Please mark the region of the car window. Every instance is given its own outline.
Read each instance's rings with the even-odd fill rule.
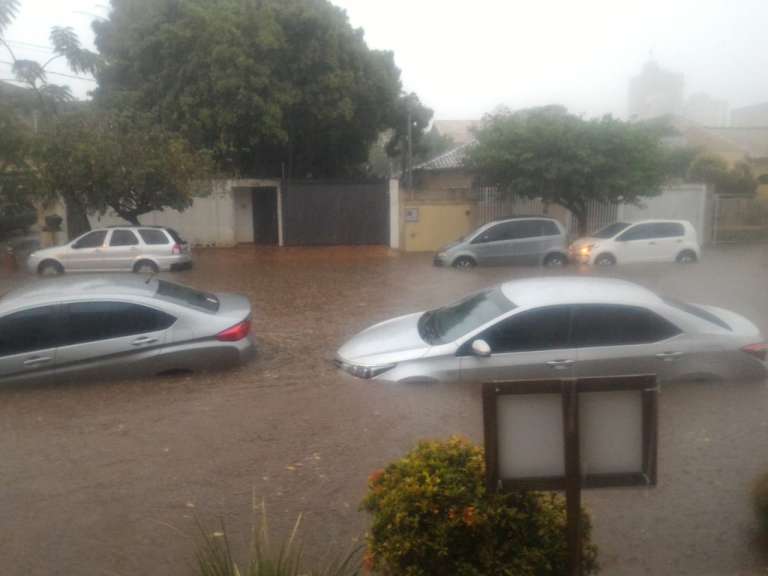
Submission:
[[[521,220],[523,221],[514,222],[506,239],[521,239],[534,237],[538,237],[542,235],[542,220]]]
[[[213,294],[200,291],[182,285],[160,280],[158,283],[157,297],[166,298],[185,305],[203,309],[207,311],[215,312],[218,311],[220,304],[219,299]]]
[[[424,313],[419,320],[418,327],[421,337],[428,343],[435,344],[451,342],[507,312],[515,308],[514,304],[505,296],[499,288],[495,288],[477,293],[449,306]]]
[[[556,223],[550,220],[539,220],[540,226],[540,236],[551,236],[560,234],[560,230]]]
[[[176,320],[173,316],[146,306],[122,302],[110,301],[90,302],[74,303],[67,305],[68,315],[64,324],[63,345],[68,345],[109,339],[163,330],[171,326]]]
[[[612,238],[616,235],[630,226],[630,223],[620,222],[616,222],[607,226],[592,234],[592,237],[597,238],[605,239]]]
[[[187,243],[176,230],[170,228],[166,228],[166,230],[170,235],[176,244],[185,244]]]
[[[165,245],[170,243],[167,235],[162,230],[156,229],[139,229],[139,233],[141,237],[145,244],[150,245]]]
[[[675,222],[664,222],[655,224],[655,237],[660,238],[679,237],[684,236],[684,228],[682,224]]]
[[[664,340],[680,333],[680,329],[665,319],[647,309],[635,306],[591,304],[575,306],[572,320],[571,345],[575,347],[610,346],[648,343]]]
[[[14,313],[0,319],[0,356],[7,356],[57,347],[57,310],[58,306],[44,306]]]
[[[133,232],[129,230],[113,230],[112,235],[110,241],[110,246],[130,246],[138,244],[138,240]]]
[[[550,306],[519,313],[498,323],[481,334],[478,338],[484,339],[490,346],[492,353],[502,353],[556,349],[568,347],[570,320],[570,306]]]
[[[690,314],[696,317],[728,330],[732,331],[731,326],[714,314],[696,305],[668,298],[664,298],[665,303],[675,308]]]
[[[72,248],[77,249],[101,247],[104,243],[107,233],[105,230],[100,230],[96,231],[93,231],[83,236],[72,245]]]
[[[472,244],[478,244],[499,241],[504,240],[509,232],[508,229],[508,223],[503,223],[490,227],[472,240]]]
[[[652,223],[646,223],[640,224],[631,227],[615,239],[619,241],[627,241],[648,239],[656,237],[656,225]]]

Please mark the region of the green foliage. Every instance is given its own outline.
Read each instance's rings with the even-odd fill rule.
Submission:
[[[301,516],[297,520],[288,539],[278,547],[273,546],[270,536],[264,505],[261,504],[261,522],[259,528],[253,531],[250,553],[244,568],[238,565],[234,559],[227,532],[222,523],[220,531],[208,534],[201,528],[201,536],[196,552],[197,568],[196,573],[200,576],[357,576],[360,572],[360,565],[357,552],[353,551],[322,568],[307,570],[303,568],[302,554],[297,539]]]
[[[138,217],[146,212],[167,208],[182,210],[191,204],[195,182],[207,178],[211,169],[209,158],[205,154],[193,151],[185,141],[155,125],[151,120],[136,114],[97,114],[91,113],[65,114],[41,133],[35,151],[35,163],[41,187],[50,199],[59,194],[70,204],[76,204],[88,211],[105,212],[109,207],[128,222],[138,223]]]
[[[554,494],[523,492],[504,494],[488,494],[485,487],[483,450],[459,438],[452,438],[444,442],[424,442],[402,459],[369,478],[369,491],[361,506],[374,516],[368,541],[367,565],[383,574],[402,576],[476,576],[492,574],[514,576],[558,576],[566,573],[565,505],[562,497]],[[592,574],[597,572],[596,548],[591,542],[591,528],[589,517],[583,513],[583,574]]]
[[[2,33],[5,29],[14,19],[18,11],[20,4],[20,0],[0,0],[0,33]]]
[[[688,178],[693,181],[700,182],[712,185],[718,194],[730,194],[751,196],[756,192],[759,182],[754,176],[750,166],[744,162],[737,162],[730,168],[725,159],[715,154],[700,154],[691,164],[688,174]]]
[[[369,149],[381,132],[395,125],[401,84],[392,53],[368,49],[361,30],[352,28],[344,11],[322,0],[112,0],[112,10],[107,21],[94,23],[97,45],[107,64],[96,74],[100,84],[95,97],[101,105],[133,108],[151,114],[168,129],[184,136],[196,147],[210,150],[219,169],[232,173],[275,176],[281,174],[283,165],[290,176],[344,175],[354,171],[366,161]]]
[[[658,128],[623,122],[608,116],[593,120],[586,120],[570,114],[559,105],[511,113],[507,109],[488,116],[476,133],[477,144],[468,151],[468,166],[476,170],[483,184],[498,186],[504,191],[531,198],[541,197],[545,202],[558,204],[570,210],[579,222],[580,232],[586,232],[586,204],[593,200],[606,203],[620,201],[635,203],[643,197],[659,194],[669,170],[666,152],[660,141],[661,135]]]
[[[752,498],[755,512],[762,529],[768,532],[768,471],[758,477],[754,484],[752,492]]]

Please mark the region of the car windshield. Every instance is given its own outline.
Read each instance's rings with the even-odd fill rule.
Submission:
[[[607,239],[613,237],[628,227],[631,223],[620,222],[616,222],[607,226],[592,234],[592,237],[597,238]]]
[[[170,235],[176,244],[185,244],[187,243],[180,235],[177,231],[171,228],[166,228],[166,230]]]
[[[219,299],[213,294],[200,291],[182,285],[160,280],[158,283],[157,297],[165,298],[189,306],[203,309],[207,311],[214,312],[219,311]]]
[[[439,344],[451,342],[486,323],[502,314],[515,308],[514,304],[503,294],[500,288],[494,288],[474,294],[452,305],[425,312],[421,317],[418,324],[420,336],[427,342],[431,344]]]

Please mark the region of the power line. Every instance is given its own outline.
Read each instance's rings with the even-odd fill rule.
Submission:
[[[94,78],[89,77],[70,74],[60,72],[50,71],[45,71],[46,76],[48,74],[67,78],[92,82],[97,82]],[[12,67],[13,63],[11,62],[0,60],[0,64],[8,65]]]
[[[33,49],[37,49],[41,51],[44,51],[48,53],[54,53],[54,50],[49,46],[40,45],[26,42],[7,39],[5,41],[10,44]]]

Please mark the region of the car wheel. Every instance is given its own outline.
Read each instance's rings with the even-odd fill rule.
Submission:
[[[56,276],[62,274],[64,270],[61,264],[55,261],[51,260],[46,260],[41,263],[38,268],[38,273],[42,276]]]
[[[676,260],[677,263],[684,264],[694,263],[697,262],[697,257],[695,253],[691,250],[684,250],[677,255]]]
[[[158,266],[154,262],[147,260],[141,260],[135,264],[134,268],[134,272],[138,274],[154,274],[159,271]]]
[[[545,267],[560,268],[566,266],[568,262],[567,258],[564,254],[560,253],[553,253],[546,256],[543,263]]]
[[[470,257],[466,256],[459,256],[453,263],[453,267],[459,269],[470,269],[475,267],[476,263],[474,259]]]
[[[615,265],[616,261],[615,257],[611,254],[605,253],[606,254],[601,254],[594,260],[595,266],[603,267],[607,267]]]

